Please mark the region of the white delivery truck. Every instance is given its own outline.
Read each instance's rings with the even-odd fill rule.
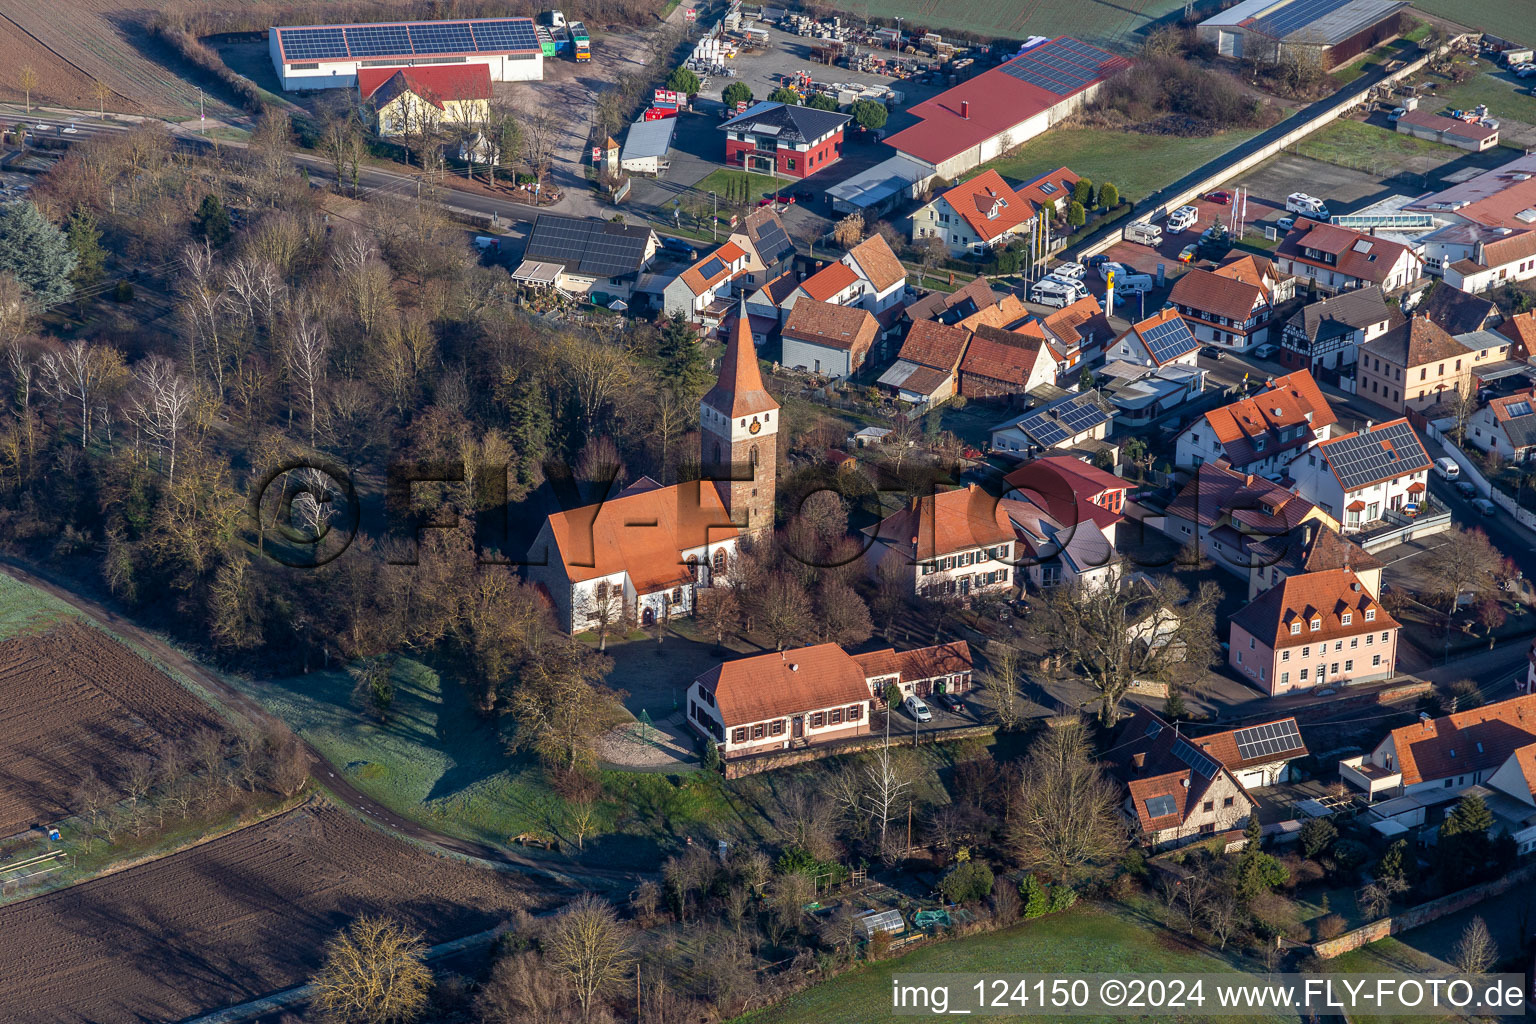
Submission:
[[[1319,220],[1328,220],[1330,215],[1327,207],[1321,200],[1301,192],[1291,193],[1287,198],[1286,208],[1288,212],[1300,214]]]
[[[1124,238],[1128,241],[1155,247],[1162,243],[1163,232],[1161,227],[1145,222],[1135,222],[1125,229]]]
[[[1035,284],[1030,291],[1031,300],[1042,305],[1063,308],[1087,296],[1087,289],[1078,282],[1067,281],[1047,276]]]

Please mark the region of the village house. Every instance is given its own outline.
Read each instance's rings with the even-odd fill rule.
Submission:
[[[1016,488],[1000,502],[1019,538],[1020,556],[1016,569],[1021,587],[1026,580],[1039,590],[1068,586],[1096,589],[1115,585],[1121,577],[1123,558],[1094,519],[1060,521],[1049,512],[1050,503],[1037,493]]]
[[[1470,122],[1425,110],[1412,110],[1399,115],[1395,126],[1396,132],[1428,141],[1451,146],[1475,153],[1485,151],[1499,145],[1499,129],[1474,121]]]
[[[1423,277],[1423,260],[1408,246],[1347,228],[1298,218],[1294,226],[1282,241],[1276,253],[1280,272],[1315,282],[1319,288],[1336,292],[1376,285],[1388,293],[1402,289]]]
[[[1306,369],[1315,374],[1324,369],[1337,371],[1354,365],[1361,346],[1405,322],[1396,304],[1388,302],[1380,288],[1375,285],[1334,295],[1307,305],[1291,316],[1280,335],[1281,362],[1288,367]]]
[[[1485,296],[1475,295],[1452,288],[1435,287],[1414,307],[1413,312],[1428,319],[1453,336],[1494,329],[1504,322],[1504,316],[1497,304]]]
[[[1113,419],[1114,407],[1096,391],[1073,393],[1049,385],[1029,391],[1027,397],[1033,405],[1027,411],[991,428],[991,443],[994,453],[1037,456],[1053,450],[1070,451],[1090,441],[1101,441],[1106,437]],[[1042,400],[1034,402],[1038,395]]]
[[[1475,241],[1471,257],[1448,264],[1443,271],[1445,283],[1460,290],[1472,293],[1485,292],[1497,286],[1536,278],[1536,230],[1512,232],[1507,229],[1499,229],[1503,234],[1495,238]]]
[[[913,498],[907,506],[862,532],[871,539],[864,558],[870,575],[878,579],[884,573],[900,579],[908,595],[934,599],[965,598],[983,594],[1006,594],[1013,584],[1012,569],[1016,538],[1011,524],[997,500],[975,485]]]
[[[1473,445],[1486,452],[1496,453],[1505,461],[1523,463],[1536,460],[1536,388],[1529,388],[1512,394],[1494,398],[1472,415],[1468,423],[1467,437]]]
[[[763,101],[718,126],[726,134],[725,163],[755,173],[801,179],[816,173],[840,160],[846,124],[852,119],[851,115],[792,104]]]
[[[794,249],[778,215],[772,208],[755,209],[724,243],[705,255],[664,286],[663,309],[668,316],[681,313],[691,321],[714,328],[736,309],[732,297],[740,294],[753,296],[771,281],[787,273],[793,261]],[[754,302],[749,302],[749,316],[769,319],[773,324],[753,325],[754,338],[771,333],[779,318],[777,301],[759,310]]]
[[[582,295],[601,292],[608,297],[626,299],[633,295],[639,275],[650,265],[660,244],[655,231],[647,226],[622,224],[599,219],[540,213],[536,217],[525,244],[523,266],[533,263],[551,264],[559,268],[553,285],[566,292]]]
[[[856,372],[862,365],[879,333],[879,326],[871,312],[858,307],[842,306],[811,300],[802,300],[795,305],[781,331],[782,350],[781,361],[784,366],[842,379]]]
[[[1295,454],[1327,439],[1338,420],[1309,371],[1302,370],[1271,380],[1265,390],[1205,413],[1177,436],[1175,465],[1192,469],[1220,457],[1238,472],[1269,476],[1283,469]]]
[[[1097,297],[1091,295],[1045,316],[1040,323],[1058,358],[1062,377],[1068,377],[1090,363],[1097,361],[1113,335],[1113,331]]]
[[[1177,845],[1219,833],[1243,829],[1256,804],[1236,777],[1219,761],[1179,732],[1178,725],[1167,723],[1144,707],[1138,706],[1122,726],[1106,756],[1112,775],[1125,792],[1121,813],[1137,833],[1141,844],[1152,848]]]
[[[491,96],[491,80],[488,65],[469,63],[458,65],[426,65],[415,67],[359,68],[356,74],[360,104],[375,111],[377,132],[381,137],[428,136],[444,126],[485,124],[488,119]]]
[[[1173,365],[1195,368],[1200,345],[1189,325],[1174,308],[1167,308],[1134,324],[1111,343],[1106,351],[1106,359],[1157,368]]]
[[[892,390],[903,401],[920,406],[933,406],[952,398],[959,391],[959,368],[972,336],[968,330],[929,320],[919,320],[910,325],[896,361],[880,377],[877,383]]]
[[[989,281],[985,276],[978,276],[953,292],[933,291],[908,303],[903,312],[904,317],[910,324],[930,319],[947,324],[952,324],[1002,300],[1008,293],[999,294],[993,290]]]
[[[753,290],[791,270],[795,255],[795,248],[779,214],[772,206],[753,209],[731,233],[728,239],[748,254],[748,258],[740,277],[738,287],[745,291]]]
[[[714,326],[735,308],[730,298],[735,280],[744,273],[749,257],[748,253],[733,242],[727,241],[686,269],[663,288],[663,312],[669,316],[681,314],[691,322]]]
[[[1425,499],[1430,459],[1420,439],[1406,419],[1397,419],[1332,438],[1299,455],[1290,463],[1289,476],[1295,483],[1295,492],[1315,504],[1350,532],[1382,519],[1388,511],[1401,512],[1409,505],[1416,506]]]
[[[1414,315],[1406,322],[1363,347],[1357,369],[1357,393],[1397,412],[1427,409],[1458,394],[1471,395],[1475,390],[1478,371],[1502,363],[1509,351],[1509,338],[1495,331],[1480,330],[1454,337],[1424,315]]]
[[[857,306],[868,310],[882,321],[882,330],[887,330],[899,320],[901,304],[905,295],[906,270],[882,236],[875,234],[853,248],[840,261],[829,264],[801,282],[781,303],[781,320],[786,319],[795,304],[805,298],[830,304]]]
[[[1058,200],[1069,201],[1079,176],[1064,167],[1037,178],[1015,191],[996,171],[989,169],[947,190],[912,214],[912,237],[914,241],[931,237],[942,239],[953,256],[980,255],[1006,245],[1017,237],[1025,237],[1037,226],[1039,210],[1052,202],[1060,212],[1066,209]]]
[[[1021,395],[1042,384],[1054,384],[1059,377],[1060,362],[1036,324],[1031,324],[1021,331],[1009,331],[985,326],[976,328],[959,367],[959,390],[968,399],[995,399]]]
[[[1309,520],[1334,528],[1339,524],[1311,502],[1275,482],[1237,471],[1220,461],[1203,463],[1167,508],[1162,531],[1181,545],[1196,543],[1202,555],[1210,558],[1221,568],[1246,579],[1254,566],[1270,556],[1256,554],[1255,546],[1270,539],[1285,536]]]
[[[541,528],[528,554],[527,576],[548,593],[558,623],[569,632],[660,622],[693,613],[695,589],[725,584],[742,536],[757,536],[772,528],[776,486],[778,405],[764,388],[744,315],[738,315],[715,384],[700,402],[700,463],[704,478],[663,486],[646,476],[608,501],[551,514]]]
[[[1399,625],[1351,570],[1341,568],[1285,577],[1231,617],[1228,662],[1240,675],[1273,697],[1298,691],[1388,678],[1394,674]]]
[[[1203,393],[1206,372],[1191,360],[1160,366],[1151,366],[1123,360],[1112,360],[1096,371],[1095,378],[1104,396],[1115,408],[1115,421],[1118,428],[1135,430],[1146,426]]]
[[[1186,321],[1200,342],[1243,351],[1268,341],[1272,308],[1266,290],[1258,284],[1220,273],[1191,267],[1174,284],[1168,299]]]
[[[828,743],[869,733],[874,712],[881,706],[888,686],[895,686],[903,698],[915,695],[923,699],[935,693],[961,694],[970,689],[973,669],[971,652],[965,640],[900,652],[890,648],[852,656],[835,644],[822,644],[726,661],[703,672],[689,685],[686,712],[690,726],[729,758]]]
[[[1284,534],[1250,541],[1248,548],[1250,559],[1248,600],[1252,600],[1287,577],[1334,569],[1347,569],[1353,572],[1371,596],[1379,598],[1383,565],[1377,558],[1327,524],[1327,520],[1320,513]]]
[[[1091,521],[1107,536],[1112,545],[1118,542],[1118,526],[1135,507],[1129,496],[1133,486],[1123,479],[1077,458],[1057,455],[1033,458],[1013,470],[1003,479],[1010,489],[1005,496],[1012,498],[1026,497],[1039,503],[1059,522],[1066,525]]]
[[[1028,308],[1016,295],[1010,293],[1005,295],[994,304],[981,307],[974,312],[954,322],[955,326],[974,331],[979,327],[984,326],[1007,330],[1011,330],[1036,319]]]
[[[1296,278],[1282,273],[1273,261],[1262,256],[1231,250],[1214,271],[1217,275],[1259,287],[1271,307],[1277,307],[1295,298]]]
[[[1290,762],[1309,755],[1295,717],[1287,717],[1193,738],[1192,743],[1220,763],[1247,790],[1255,790],[1291,781]]]
[[[1530,791],[1536,782],[1536,694],[1527,694],[1436,718],[1421,713],[1419,721],[1392,730],[1370,753],[1339,761],[1341,778],[1374,800],[1378,796],[1414,796],[1442,800],[1452,799],[1473,786],[1486,785],[1508,793],[1528,805],[1535,804]]]

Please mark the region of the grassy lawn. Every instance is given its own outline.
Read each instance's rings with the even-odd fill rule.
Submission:
[[[693,185],[701,192],[715,191],[723,200],[727,195],[740,194],[744,188],[754,204],[759,198],[772,195],[777,191],[782,194],[788,194],[793,190],[794,182],[789,179],[783,179],[768,175],[725,169],[715,169]]]
[[[1084,903],[1072,911],[1020,925],[1008,930],[924,947],[907,955],[861,969],[805,991],[778,1006],[738,1018],[738,1024],[788,1024],[810,1020],[821,1024],[861,1024],[890,1018],[891,978],[898,975],[953,972],[1042,973],[1047,972],[1092,973],[1232,972],[1238,968],[1123,908]],[[992,1017],[988,1020],[1019,1022],[1056,1019],[1048,1015]],[[1220,1020],[1290,1020],[1294,1017],[1215,1017]],[[1180,1014],[1179,1021],[1197,1021],[1205,1018]],[[1127,1018],[1073,1017],[1074,1021]]]
[[[1444,969],[1444,965],[1393,938],[1386,938],[1323,962],[1322,970],[1331,974],[1409,975],[1434,973]],[[1427,1021],[1432,1018],[1418,1015],[1390,1016],[1361,1016],[1351,1015],[1349,1019],[1364,1024],[1410,1024]]]
[[[1411,158],[1437,159],[1447,161],[1457,158],[1462,152],[1453,147],[1405,135],[1379,126],[1351,120],[1338,120],[1321,130],[1306,137],[1294,149],[1300,155],[1339,166],[1352,167],[1398,163]]]
[[[1123,198],[1138,201],[1257,134],[1257,130],[1235,130],[1204,138],[1184,138],[1081,128],[1058,128],[1033,140],[1007,156],[984,166],[1017,181],[1029,180],[1063,165],[1096,182],[1114,182]]]
[[[1529,0],[1415,0],[1414,6],[1421,11],[1525,45],[1534,45]]]
[[[1478,60],[1477,65],[1481,72],[1459,86],[1447,85],[1440,89],[1436,98],[1430,101],[1432,112],[1442,112],[1449,109],[1471,109],[1480,104],[1486,104],[1492,117],[1536,125],[1536,96],[1529,91],[1532,79],[1519,80],[1504,72],[1492,73],[1498,70],[1489,62]]]
[[[40,632],[67,618],[81,618],[72,607],[42,591],[20,582],[7,575],[0,574],[0,640],[26,633]]]

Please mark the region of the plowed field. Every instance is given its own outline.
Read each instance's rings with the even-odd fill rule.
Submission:
[[[23,635],[0,643],[0,836],[9,836],[32,825],[51,822],[65,813],[72,790],[91,771],[110,783],[118,775],[123,754],[137,750],[154,751],[156,743],[168,737],[183,737],[204,726],[218,728],[219,722],[201,700],[105,633],[70,621],[41,634]]]
[[[432,944],[490,929],[524,901],[514,877],[435,857],[378,832],[335,809],[300,809],[172,857],[21,903],[0,911],[0,1022],[112,1022],[175,1021],[305,982],[316,966],[326,939],[361,912],[387,912],[424,932]]]

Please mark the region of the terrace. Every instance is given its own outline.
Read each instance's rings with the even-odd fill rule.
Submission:
[[[1389,771],[1366,761],[1367,755],[1361,754],[1338,762],[1340,776],[1344,781],[1367,794],[1368,798],[1374,800],[1376,795],[1391,792],[1400,788],[1402,783],[1401,771]]]

